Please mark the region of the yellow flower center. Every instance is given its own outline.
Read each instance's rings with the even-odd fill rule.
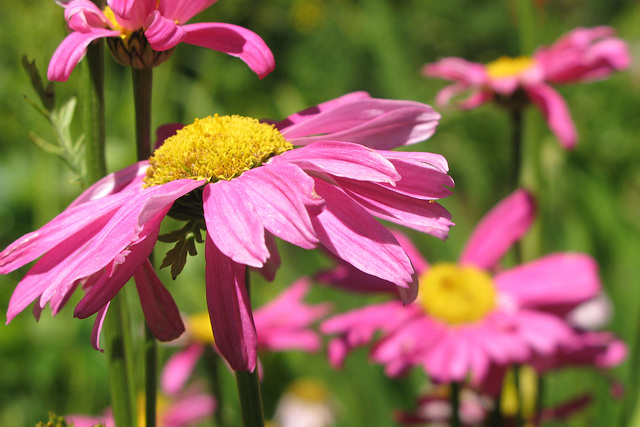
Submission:
[[[328,401],[329,397],[327,389],[325,385],[319,381],[308,378],[301,378],[292,383],[287,389],[287,392],[304,401],[316,403],[320,403]]]
[[[486,68],[488,75],[492,78],[500,78],[516,76],[535,65],[535,61],[531,58],[527,56],[521,56],[514,58],[504,56],[496,60],[487,64]]]
[[[214,340],[209,315],[208,313],[205,312],[193,315],[188,318],[186,328],[191,337],[196,341],[207,344],[213,344]]]
[[[103,13],[110,23],[111,23],[115,30],[119,31],[121,33],[120,37],[124,40],[130,36],[132,32],[123,28],[117,21],[114,13],[112,9],[108,6],[103,9]]]
[[[174,180],[186,178],[197,180],[205,179],[212,183],[221,180],[230,180],[253,168],[260,166],[270,158],[293,148],[292,144],[287,141],[273,125],[262,123],[255,119],[241,116],[216,116],[198,119],[194,123],[179,130],[177,134],[167,139],[149,160],[150,165],[144,180],[146,187],[160,185]]]
[[[455,264],[443,263],[436,264],[420,277],[420,292],[419,300],[425,311],[433,317],[450,325],[457,325],[476,322],[482,319],[496,307],[497,294],[492,278],[485,272],[472,266],[459,266]]]

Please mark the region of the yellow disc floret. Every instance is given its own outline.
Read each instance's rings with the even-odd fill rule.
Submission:
[[[433,317],[445,323],[452,325],[457,325],[476,322],[482,319],[493,310],[496,304],[496,290],[492,278],[485,272],[472,266],[460,266],[453,264],[444,263],[434,265],[424,274],[420,278],[420,293],[419,300],[426,312]]]
[[[207,344],[213,344],[214,340],[209,314],[205,312],[190,316],[187,320],[186,328],[191,337],[196,341]]]
[[[486,68],[488,75],[492,78],[502,78],[516,76],[535,65],[535,61],[531,58],[527,56],[520,56],[515,58],[504,56],[496,60],[487,64]]]
[[[167,139],[149,160],[150,166],[144,179],[146,187],[164,184],[174,180],[186,178],[197,180],[205,179],[212,183],[221,180],[230,180],[237,177],[247,170],[260,166],[270,158],[293,148],[292,144],[287,141],[273,125],[262,123],[255,119],[241,116],[216,116],[198,119],[194,123],[179,130],[177,134]]]

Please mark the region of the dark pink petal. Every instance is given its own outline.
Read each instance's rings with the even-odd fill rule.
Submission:
[[[364,181],[382,182],[393,183],[401,178],[391,162],[375,150],[356,144],[334,141],[319,141],[306,146],[285,152],[272,159],[272,163],[286,162],[294,164],[306,171],[324,173],[334,176]]]
[[[203,193],[204,216],[207,228],[207,233],[222,253],[238,263],[261,268],[270,254],[266,246],[264,234],[264,226],[252,199],[245,192],[241,181],[237,179],[232,181],[221,181],[205,185]]]
[[[532,102],[538,106],[546,120],[549,127],[565,149],[571,149],[575,147],[578,137],[567,104],[560,94],[550,86],[543,84],[527,87],[526,91]]]
[[[183,27],[187,34],[184,42],[222,52],[239,58],[245,62],[249,67],[253,71],[257,74],[259,78],[263,78],[271,72],[275,67],[275,63],[273,55],[268,47],[262,39],[256,34],[245,28],[229,24],[221,23],[201,23],[184,25]]]
[[[327,202],[324,210],[312,219],[316,233],[321,242],[330,252],[364,272],[392,282],[401,287],[407,288],[415,279],[410,261],[391,233],[374,219],[368,212],[335,187],[320,180],[316,180],[316,190]]]
[[[325,140],[348,142],[359,144],[376,149],[388,149],[408,144],[419,142],[429,138],[435,131],[440,115],[428,105],[412,101],[392,100],[369,98],[362,98],[336,105],[332,108],[282,129],[283,136],[295,145],[305,145],[313,142]]]
[[[205,345],[197,342],[193,342],[186,348],[172,355],[167,361],[162,371],[160,383],[161,383],[162,391],[168,394],[175,394],[182,390],[195,369],[197,362],[205,350]]]
[[[163,16],[169,19],[176,21],[180,24],[184,24],[197,14],[214,4],[218,0],[159,0],[158,5],[158,9]]]
[[[519,305],[528,307],[549,305],[568,304],[576,305],[589,299],[598,294],[601,288],[597,264],[590,256],[580,254],[560,253],[546,256],[500,273],[495,278],[495,282],[501,292],[515,299]]]
[[[216,409],[217,403],[213,396],[202,394],[195,395],[184,397],[169,407],[160,417],[162,425],[168,427],[180,427],[185,426],[198,425],[208,417],[212,415]]]
[[[186,31],[174,21],[166,17],[162,16],[160,12],[156,10],[148,18],[146,26],[145,35],[151,47],[157,51],[163,51],[171,49],[183,41],[186,36]]]
[[[103,350],[100,345],[100,338],[103,325],[110,303],[108,303],[97,312],[92,331],[91,335],[91,339],[92,347],[96,350],[103,352]]]
[[[68,35],[57,48],[52,57],[48,69],[47,76],[50,81],[66,81],[75,67],[81,59],[85,56],[87,48],[91,42],[99,38],[108,37],[116,37],[121,34],[117,31],[100,28],[94,28],[87,32],[79,32],[75,31]]]
[[[259,273],[268,281],[274,281],[276,273],[279,268],[281,264],[281,260],[278,249],[275,237],[269,232],[265,232],[265,243],[270,255],[262,267],[258,268],[251,267],[251,270]]]
[[[314,279],[321,283],[329,284],[351,292],[374,293],[379,292],[396,294],[398,288],[395,284],[389,281],[381,279],[363,272],[346,263],[342,263],[332,269],[322,271],[315,275]]]
[[[322,103],[291,115],[285,119],[274,124],[279,131],[284,131],[292,125],[310,120],[318,115],[339,107],[353,103],[353,102],[371,98],[368,92],[360,91],[358,92],[352,92],[335,99]]]
[[[163,144],[165,140],[172,136],[176,135],[177,131],[183,128],[185,125],[181,123],[170,123],[158,127],[156,131],[156,138],[157,136],[156,142],[154,146],[154,150],[159,148]]]
[[[70,29],[75,31],[88,32],[95,28],[106,28],[111,26],[108,20],[100,9],[90,0],[75,0],[65,6],[65,19],[67,22]]]
[[[490,269],[494,267],[514,243],[524,235],[531,225],[535,217],[535,205],[532,196],[524,190],[520,189],[516,191],[502,201],[487,214],[475,228],[463,251],[459,263],[473,265],[482,269]]]
[[[212,240],[207,236],[205,246],[206,268],[206,286],[207,304],[213,332],[217,348],[232,368],[237,371],[253,371],[256,366],[257,352],[257,337],[252,314],[250,301],[245,286],[245,276],[246,266],[235,262],[219,251]]]
[[[170,341],[179,337],[185,330],[178,308],[170,293],[164,286],[156,274],[154,269],[148,259],[134,272],[134,277],[147,326],[159,341]]]

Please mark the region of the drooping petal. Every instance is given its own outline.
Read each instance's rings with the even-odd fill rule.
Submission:
[[[275,237],[269,232],[265,232],[265,243],[270,255],[262,267],[258,268],[253,267],[250,269],[259,273],[268,281],[274,281],[276,273],[279,268],[281,264],[281,260]]]
[[[102,328],[107,311],[110,303],[108,303],[101,309],[100,309],[96,315],[96,318],[92,329],[91,338],[92,347],[96,350],[103,352],[103,350],[100,345],[100,339]]]
[[[162,391],[168,394],[174,394],[183,389],[186,383],[191,376],[198,360],[199,360],[205,349],[205,344],[194,342],[184,349],[172,355],[167,361],[162,371],[160,383],[161,383]]]
[[[163,51],[171,49],[183,41],[186,36],[186,31],[174,21],[163,16],[160,12],[156,10],[150,16],[147,21],[145,36],[153,50],[159,51]]]
[[[460,258],[460,263],[473,265],[482,269],[490,269],[494,267],[515,241],[524,235],[531,225],[535,216],[535,205],[532,196],[524,190],[520,189],[516,191],[502,201],[487,214],[475,228],[464,249]]]
[[[90,0],[76,0],[66,5],[64,15],[70,29],[75,31],[88,32],[95,28],[106,28],[110,27],[110,23],[101,10]]]
[[[98,28],[94,28],[87,32],[74,31],[63,40],[54,53],[51,59],[48,69],[47,76],[49,80],[63,82],[67,80],[75,67],[81,59],[85,56],[87,48],[91,42],[99,38],[108,37],[117,37],[121,33],[108,29]]]
[[[566,102],[558,92],[550,86],[543,84],[527,87],[526,91],[532,102],[538,106],[546,120],[549,127],[565,149],[570,149],[574,148],[577,142],[577,132],[574,125]]]
[[[253,320],[250,301],[245,286],[245,266],[230,259],[218,249],[212,240],[207,236],[205,246],[206,268],[206,284],[207,304],[213,332],[217,348],[229,363],[232,369],[239,371],[253,371],[256,365],[257,353],[257,336]]]
[[[560,253],[546,256],[500,273],[495,278],[495,282],[500,291],[513,297],[521,306],[528,307],[565,304],[577,304],[587,300],[597,295],[601,288],[597,264],[590,256],[579,254]]]
[[[111,174],[107,175],[89,187],[69,205],[65,211],[67,211],[71,208],[91,200],[99,199],[124,191],[130,191],[135,192],[139,191],[143,184],[143,179],[146,173],[148,166],[148,161],[141,161]]]
[[[179,337],[185,330],[178,307],[168,291],[161,282],[148,259],[134,272],[134,277],[145,319],[147,325],[157,339],[161,341],[170,341]]]
[[[158,9],[163,16],[180,24],[184,24],[197,14],[214,4],[218,0],[159,0],[158,5]]]
[[[263,78],[271,72],[275,67],[275,61],[270,50],[263,40],[256,34],[249,30],[242,27],[223,23],[200,23],[184,25],[183,28],[187,34],[183,42],[222,52],[239,58],[245,62],[249,67],[253,71],[257,74],[259,78]]]
[[[222,253],[238,263],[260,268],[269,256],[264,237],[264,227],[252,200],[246,193],[240,180],[233,181],[219,181],[205,186],[203,192],[204,216],[207,228],[207,233]]]
[[[364,209],[335,187],[320,180],[316,180],[316,190],[327,202],[324,210],[312,219],[316,233],[322,243],[330,252],[364,272],[392,282],[401,287],[408,288],[409,283],[414,281],[412,266],[408,258],[391,233],[379,223]]]
[[[428,105],[412,101],[392,100],[354,97],[351,101],[332,105],[334,107],[283,128],[281,124],[277,125],[286,139],[297,145],[305,145],[313,142],[325,140],[348,142],[359,144],[375,149],[389,149],[403,145],[416,143],[429,138],[435,131],[440,115]]]

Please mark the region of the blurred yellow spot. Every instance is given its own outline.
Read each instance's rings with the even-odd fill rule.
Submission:
[[[208,344],[213,344],[214,340],[209,315],[207,312],[191,315],[187,320],[186,328],[188,332],[195,341]]]
[[[526,365],[522,365],[509,370],[504,380],[501,398],[501,407],[503,415],[510,417],[515,417],[518,412],[519,401],[514,374],[515,369],[519,369],[519,377],[520,393],[522,401],[522,407],[521,414],[525,420],[531,419],[535,413],[538,388],[538,375],[532,367]]]
[[[486,65],[487,74],[492,78],[500,78],[516,76],[528,69],[532,67],[535,63],[533,59],[527,56],[521,56],[514,58],[504,56]]]
[[[310,378],[304,378],[294,381],[287,389],[287,393],[289,393],[304,401],[316,403],[320,403],[328,401],[329,397],[328,391],[324,383]]]
[[[295,0],[292,5],[290,12],[294,28],[300,32],[305,33],[314,29],[324,20],[326,8],[322,0]]]
[[[496,304],[496,290],[492,279],[488,273],[471,266],[460,266],[449,263],[433,264],[420,278],[420,289],[419,300],[425,311],[433,317],[450,325],[457,325],[476,322],[482,319],[493,310]]]
[[[108,5],[103,9],[103,13],[108,20],[112,25],[115,30],[121,32],[120,38],[124,40],[130,36],[132,32],[125,29],[118,23],[112,10]]]

